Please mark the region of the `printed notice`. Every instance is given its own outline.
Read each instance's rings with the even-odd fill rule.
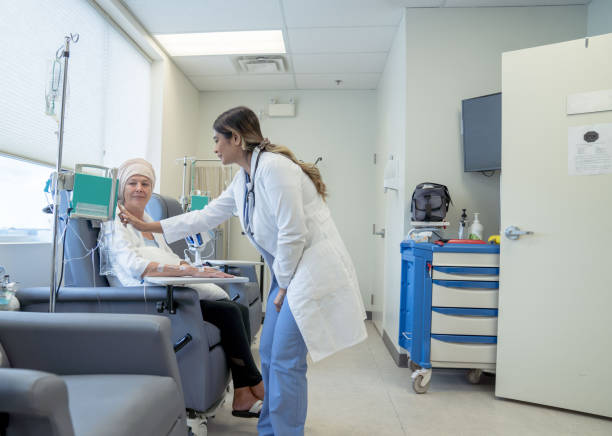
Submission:
[[[600,124],[596,125],[571,127],[568,130],[568,167],[569,175],[591,175],[612,173],[612,124]]]

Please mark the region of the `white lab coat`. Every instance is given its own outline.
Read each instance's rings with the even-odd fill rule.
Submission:
[[[298,166],[284,156],[270,152],[263,152],[255,176],[255,204],[252,221],[253,235],[247,234],[249,238],[275,257],[272,269],[280,287],[287,289],[287,301],[313,360],[318,361],[338,351],[363,341],[367,336],[364,321],[366,315],[354,267],[332,219],[328,207],[318,194],[313,183]],[[243,215],[246,173],[242,170],[237,173],[229,187],[216,199],[202,210],[180,215],[161,221],[166,240],[171,243],[188,235],[213,229],[237,212],[244,230]],[[251,159],[251,174],[254,168],[258,150]]]
[[[179,265],[181,260],[169,247],[161,234],[152,234],[159,247],[147,246],[144,236],[130,224],[125,226],[119,221],[118,210],[114,221],[102,223],[99,242],[101,258],[107,262],[107,266],[101,266],[101,270],[106,270],[110,286],[142,286],[142,275],[147,265],[152,262],[168,265]],[[201,300],[217,300],[229,298],[226,292],[218,286],[213,284],[196,284],[189,286],[197,291]],[[145,212],[143,221],[150,222],[154,221]]]

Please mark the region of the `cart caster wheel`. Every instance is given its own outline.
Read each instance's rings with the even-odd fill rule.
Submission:
[[[468,371],[467,375],[468,381],[472,384],[477,384],[480,382],[482,374],[483,373],[481,369],[472,369]]]
[[[424,384],[423,383],[424,376],[423,375],[419,375],[414,378],[413,379],[413,384],[412,382],[413,390],[418,394],[422,394],[426,393],[430,385],[430,381]]]
[[[422,368],[418,365],[418,364],[411,360],[409,360],[408,364],[411,371],[413,372],[418,370]]]

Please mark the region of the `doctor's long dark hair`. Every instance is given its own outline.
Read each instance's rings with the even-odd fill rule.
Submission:
[[[214,130],[228,139],[232,137],[233,133],[238,134],[242,139],[242,149],[246,151],[252,151],[259,145],[263,150],[284,155],[296,164],[299,165],[306,175],[312,180],[319,195],[325,200],[327,196],[327,191],[326,186],[317,167],[311,163],[305,163],[298,160],[290,149],[284,146],[272,144],[262,135],[259,121],[255,113],[250,109],[244,106],[240,106],[228,110],[219,115],[212,126]]]

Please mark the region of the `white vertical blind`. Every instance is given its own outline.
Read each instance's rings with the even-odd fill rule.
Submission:
[[[57,120],[45,114],[45,89],[48,78],[48,64],[63,43],[65,34],[80,33],[80,41],[71,47],[68,76],[69,80],[63,158],[64,166],[72,166],[76,163],[118,165],[125,157],[144,156],[147,147],[150,104],[150,63],[85,0],[57,0],[51,1],[29,0],[12,1],[0,0],[0,125],[0,151],[49,163],[55,163],[57,152]]]

